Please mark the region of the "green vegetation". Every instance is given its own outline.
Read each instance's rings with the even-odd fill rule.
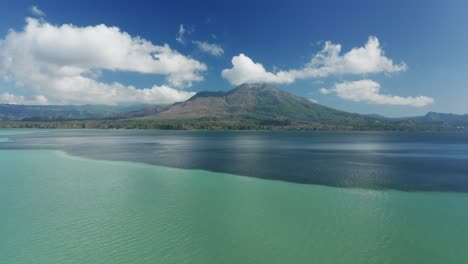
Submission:
[[[386,122],[376,121],[349,126],[344,124],[330,125],[317,123],[295,122],[284,120],[280,121],[276,120],[218,120],[215,118],[202,118],[200,119],[156,120],[134,119],[108,120],[89,120],[67,121],[8,121],[0,122],[0,128],[28,128],[51,129],[146,129],[169,130],[311,130],[342,131],[346,130],[359,131],[445,131],[460,130],[462,129],[446,126],[427,126],[406,122]]]

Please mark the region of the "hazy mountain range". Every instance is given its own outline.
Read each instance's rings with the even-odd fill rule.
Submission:
[[[169,105],[144,105],[122,106],[91,105],[71,106],[0,105],[0,118],[2,126],[19,127],[31,126],[36,127],[78,127],[119,128],[160,128],[189,129],[193,128],[222,129],[317,129],[342,130],[424,130],[463,129],[468,126],[468,115],[443,114],[431,112],[424,116],[401,118],[389,118],[378,115],[362,115],[341,111],[315,103],[305,98],[293,95],[285,92],[267,84],[244,84],[226,92],[200,92],[186,101]]]

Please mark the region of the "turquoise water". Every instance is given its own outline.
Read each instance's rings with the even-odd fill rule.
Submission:
[[[42,133],[47,132],[50,130],[45,130],[27,129],[0,129],[0,143],[3,142],[8,142],[9,140],[8,136],[13,135],[19,135],[37,133]]]
[[[188,170],[120,161],[101,161],[74,157],[56,150],[0,150],[0,263],[258,263],[468,263],[468,193],[386,191],[318,186],[281,182],[199,170]]]

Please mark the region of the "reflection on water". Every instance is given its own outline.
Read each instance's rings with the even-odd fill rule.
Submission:
[[[52,132],[24,135],[10,135],[11,142],[0,143],[0,149],[59,149],[73,155],[96,159],[133,161],[186,169],[198,169],[292,182],[347,187],[358,187],[375,189],[388,188],[405,190],[452,191],[468,191],[468,133],[406,133],[384,132],[280,132],[258,131],[254,132],[160,131],[63,130],[62,130]]]

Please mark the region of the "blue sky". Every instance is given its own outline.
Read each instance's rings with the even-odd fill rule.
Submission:
[[[74,85],[76,89],[72,91],[46,87],[49,83],[57,83],[54,78],[26,79],[35,72],[19,72],[12,66],[0,73],[8,77],[0,81],[0,94],[4,94],[3,99],[19,103],[93,103],[93,97],[97,103],[125,103],[124,98],[107,102],[106,93],[116,91],[121,97],[132,98],[132,102],[143,100],[167,102],[189,96],[194,92],[205,90],[229,90],[241,78],[237,73],[222,75],[223,70],[233,68],[232,59],[243,53],[253,63],[261,64],[266,72],[252,77],[251,80],[273,80],[278,87],[286,91],[315,100],[321,104],[348,111],[362,113],[377,113],[390,116],[407,116],[424,114],[429,111],[468,113],[468,48],[468,1],[238,1],[173,1],[149,3],[145,1],[0,1],[0,38],[3,42],[4,57],[12,58],[15,63],[22,54],[13,48],[31,39],[26,36],[6,41],[11,29],[18,33],[25,33],[26,17],[34,18],[39,24],[35,29],[45,36],[44,24],[59,28],[64,24],[73,24],[77,32],[82,28],[104,24],[107,30],[114,25],[131,38],[138,36],[159,47],[167,43],[171,49],[168,53],[176,52],[182,56],[180,66],[193,65],[191,69],[185,68],[184,74],[162,70],[152,64],[150,72],[137,66],[130,66],[132,59],[93,64],[91,59],[75,73],[93,80],[93,87]],[[333,45],[341,45],[340,57],[355,48],[364,47],[371,36],[379,42],[378,50],[383,52],[381,58],[390,60],[393,64],[370,69],[364,65],[361,71],[346,66],[346,59],[334,69],[324,74],[304,73],[313,58],[324,49],[327,40]],[[77,57],[60,57],[30,45],[26,46],[34,53],[34,62],[44,68],[52,62],[62,67],[77,65]],[[167,90],[149,90],[144,94],[136,91],[156,86]],[[283,71],[288,77],[271,76]],[[30,10],[35,5],[43,14]],[[93,50],[92,44],[85,43],[81,45]],[[179,33],[182,24],[184,29],[182,39]],[[104,87],[102,91],[90,92],[99,87]],[[203,50],[202,43],[212,44]],[[250,68],[249,60],[242,67]],[[66,93],[62,98],[60,92]],[[117,83],[121,86],[110,86]],[[367,61],[359,59],[359,63]]]

